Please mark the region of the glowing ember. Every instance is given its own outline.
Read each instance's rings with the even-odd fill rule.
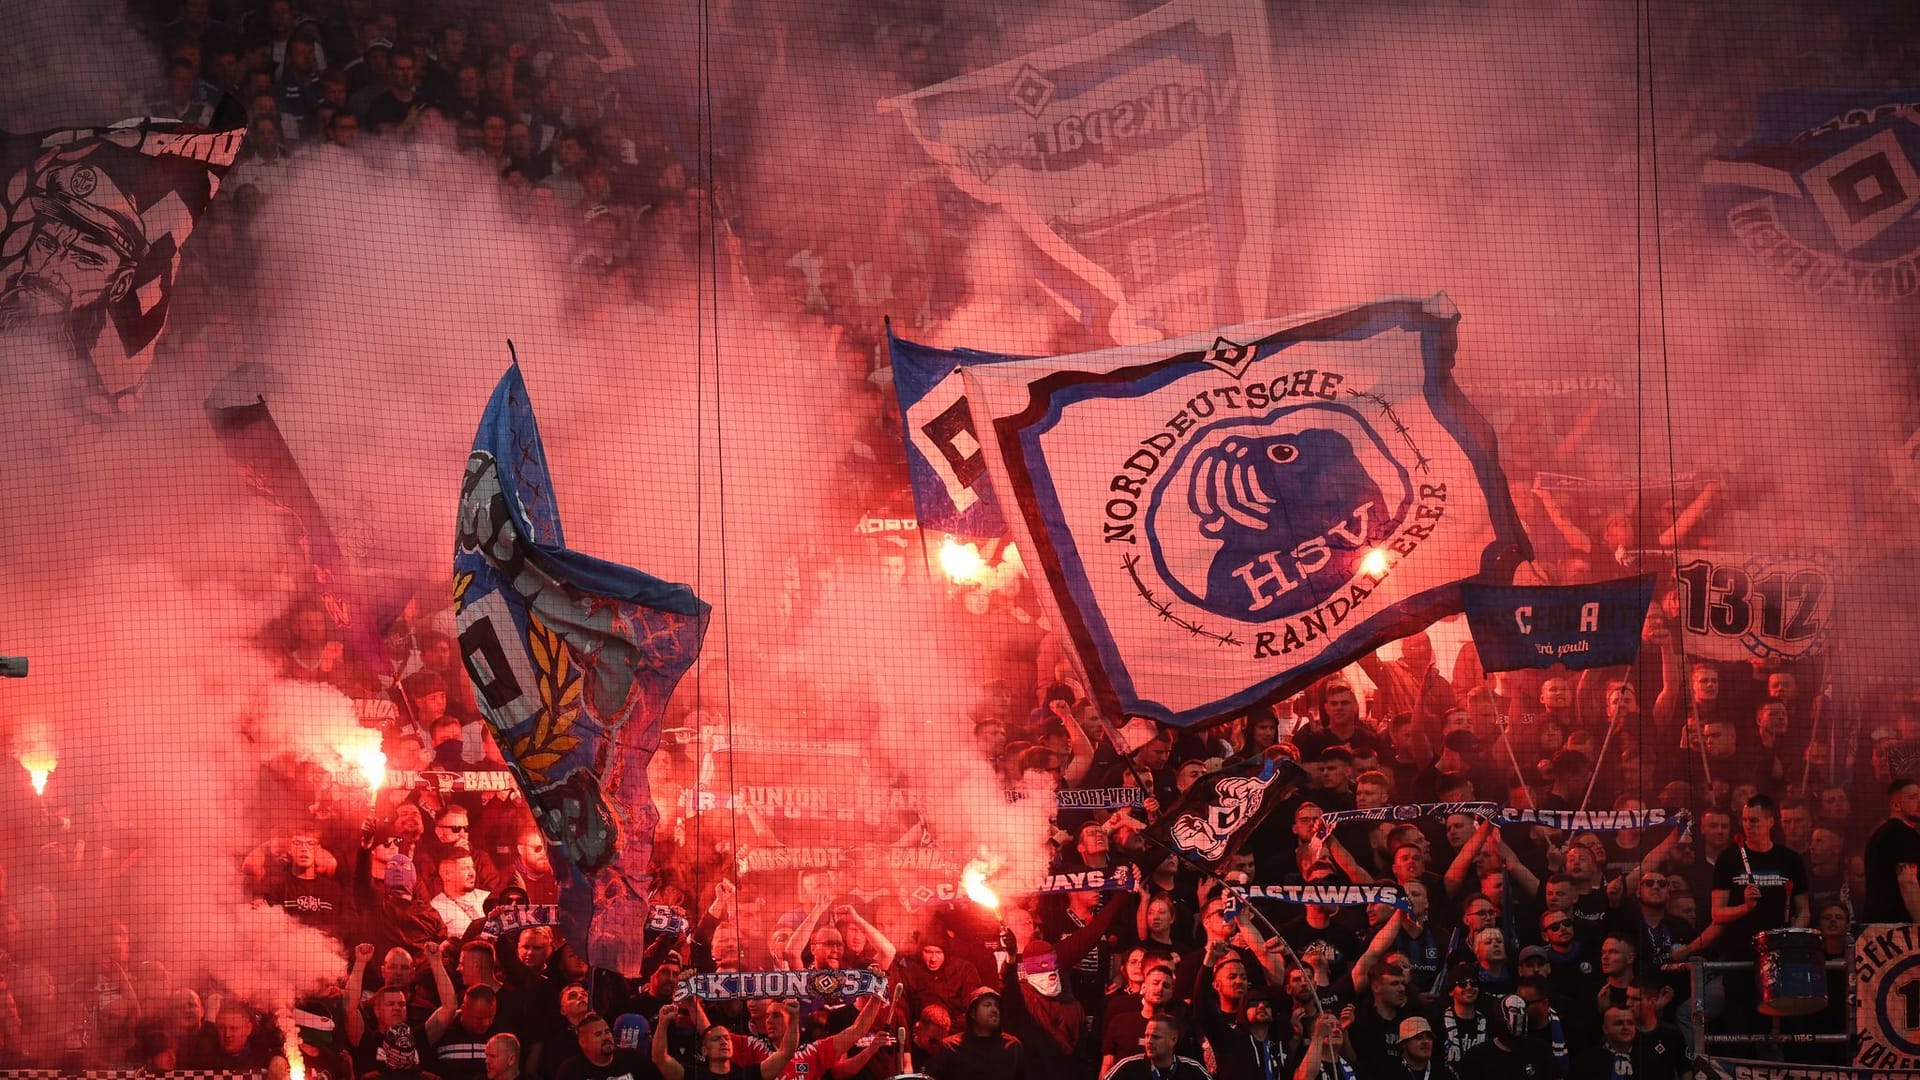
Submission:
[[[996,893],[986,884],[987,866],[983,861],[977,860],[968,863],[961,876],[961,883],[963,891],[970,900],[997,912],[1000,907],[1000,900]]]
[[[943,572],[956,583],[969,583],[979,580],[988,568],[975,543],[960,544],[950,535],[942,543],[939,558]]]
[[[1389,568],[1387,556],[1384,550],[1376,548],[1364,556],[1360,564],[1360,572],[1377,578],[1385,575]]]
[[[37,750],[24,752],[19,759],[21,766],[28,771],[31,783],[37,795],[43,795],[48,780],[57,765],[57,758],[49,751]]]

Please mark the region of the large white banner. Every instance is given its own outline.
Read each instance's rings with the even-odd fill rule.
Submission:
[[[983,433],[991,482],[1007,501],[1016,537],[1044,582],[1105,710],[1185,725],[1201,723],[1289,693],[1373,647],[1460,609],[1459,583],[1468,578],[1503,584],[1529,551],[1494,453],[1493,434],[1451,378],[1457,313],[1443,294],[1427,300],[1397,298],[1338,311],[1063,357],[961,366],[977,430]]]
[[[1263,239],[1280,177],[1271,130],[1278,113],[1265,15],[1259,3],[1177,1],[1091,35],[885,101],[880,107],[900,113],[917,140],[964,192],[1007,213],[1060,272],[1036,283],[1075,318],[1119,343],[1139,342],[1247,316],[1266,307],[1271,253]]]

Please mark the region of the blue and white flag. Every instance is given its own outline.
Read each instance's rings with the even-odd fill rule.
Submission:
[[[958,370],[962,364],[995,363],[1028,358],[966,349],[938,349],[895,338],[889,325],[889,343],[895,390],[901,412],[911,484],[919,527],[979,538],[998,538],[1006,532],[1002,511],[987,480],[985,460]]]
[[[1102,711],[1188,726],[1238,714],[1296,691],[1379,645],[1461,609],[1460,583],[1474,577],[1505,584],[1530,551],[1495,455],[1493,433],[1452,379],[1457,313],[1443,295],[1426,300],[1399,298],[1302,317],[1231,327],[1154,344],[961,369],[995,489],[1003,498],[1027,566],[1038,569]]]
[[[1085,327],[1116,342],[1131,343],[1240,318],[1265,306],[1273,256],[1264,238],[1282,173],[1270,129],[1278,109],[1266,20],[1262,4],[1178,0],[1093,34],[881,102],[881,108],[898,113],[921,145],[963,192],[1007,215],[1050,263],[1034,284]]]
[[[660,740],[659,720],[676,683],[697,657],[710,609],[687,588],[567,549],[536,423],[517,363],[499,381],[480,424],[462,486],[454,560],[454,590],[460,646],[479,706],[547,841],[560,884],[568,941],[591,966],[638,977],[648,915],[648,864],[657,816],[647,784],[647,765]]]
[[[1653,594],[1654,576],[1649,574],[1619,580],[1566,586],[1495,586],[1464,584],[1463,600],[1471,634],[1485,672],[1495,672],[1560,665],[1575,670],[1630,664],[1637,654],[1644,622]]]
[[[1711,162],[1704,174],[1706,204],[1748,256],[1773,273],[1820,299],[1855,304],[1904,303],[1920,292],[1920,172],[1914,163],[1920,151],[1920,89],[1791,89],[1761,96],[1754,137],[1728,159]]]

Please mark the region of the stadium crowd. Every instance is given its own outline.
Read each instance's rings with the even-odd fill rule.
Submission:
[[[1028,663],[990,684],[954,730],[949,753],[983,755],[1012,789],[1041,774],[1064,789],[1139,791],[1116,808],[1061,808],[1048,839],[1060,874],[1136,867],[1132,886],[1009,897],[997,913],[965,900],[908,901],[905,888],[844,867],[741,873],[738,852],[688,842],[695,816],[663,797],[651,899],[685,923],[654,934],[640,979],[590,971],[554,930],[510,915],[559,898],[546,839],[513,793],[484,782],[504,775],[443,612],[420,608],[388,630],[385,659],[351,657],[323,605],[302,604],[280,618],[273,658],[285,679],[331,685],[355,700],[405,784],[386,787],[371,821],[348,783],[291,761],[262,779],[293,812],[260,824],[240,869],[248,896],[334,938],[344,958],[335,986],[280,1010],[141,956],[141,928],[82,911],[28,936],[13,903],[0,865],[0,1069],[126,1066],[288,1074],[294,1044],[306,1077],[470,1078],[889,1077],[910,1067],[953,1080],[1068,1077],[1347,1080],[1667,1078],[1689,1069],[1688,1008],[1705,1008],[1716,1030],[1763,1032],[1751,974],[1715,976],[1696,1003],[1690,978],[1665,967],[1697,956],[1752,962],[1759,931],[1808,926],[1836,959],[1859,923],[1920,921],[1920,786],[1909,779],[1920,741],[1920,694],[1868,715],[1843,709],[1826,653],[1793,662],[1711,663],[1688,654],[1677,591],[1657,599],[1632,668],[1483,673],[1469,644],[1443,672],[1427,634],[1406,639],[1291,700],[1205,731],[1171,731],[1139,718],[1099,717],[1053,646],[1023,628]],[[664,118],[619,92],[591,59],[480,5],[184,1],[147,12],[167,58],[149,111],[215,127],[246,124],[251,138],[201,236],[227,266],[244,264],[247,227],[305,158],[409,139],[443,138],[499,179],[502,199],[529,226],[561,230],[592,289],[639,278],[649,258],[693,242],[691,209],[705,199]],[[1674,497],[1667,487],[1544,485],[1514,492],[1554,581],[1673,569],[1663,551],[1710,547],[1732,501],[1722,480],[1704,479]],[[881,304],[936,310],[959,294],[937,274],[949,202],[889,207],[892,230],[932,238],[886,287],[820,242],[777,248],[746,214],[734,219],[755,277],[793,280],[796,305],[872,341]],[[1309,779],[1268,817],[1218,878],[1148,845],[1142,830],[1209,770],[1276,749],[1303,764]],[[887,973],[887,997],[699,1002],[674,993],[690,973],[870,968]],[[1572,833],[1457,814],[1344,823],[1321,839],[1317,818],[1333,811],[1476,799],[1527,809],[1667,810],[1657,827]],[[952,39],[985,32],[963,20],[902,13],[871,28],[910,82],[933,82]],[[1815,19],[1793,70],[1904,70],[1903,36],[1862,39]],[[1605,470],[1573,435],[1591,424],[1565,415],[1566,442],[1505,436],[1510,477]],[[1258,885],[1395,883],[1408,907],[1291,905],[1258,897]],[[95,949],[94,977],[63,986],[41,960],[50,950]],[[865,463],[870,488],[905,503],[903,470],[883,451]],[[668,740],[657,766],[700,774],[704,745]],[[1788,1031],[1845,1031],[1845,992],[1821,1014],[1786,1022]],[[1702,154],[1733,139],[1698,101],[1691,138]],[[83,861],[49,803],[45,860]],[[1785,1050],[1808,1060],[1840,1060],[1826,1047]]]

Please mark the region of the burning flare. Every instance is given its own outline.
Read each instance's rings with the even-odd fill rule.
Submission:
[[[987,565],[977,546],[972,543],[960,544],[953,536],[947,536],[942,542],[939,559],[942,570],[955,583],[965,584],[979,581],[986,571]]]
[[[368,787],[370,800],[377,804],[380,790],[386,780],[387,757],[381,749],[378,734],[368,729],[365,739],[357,739],[335,747],[336,753]]]
[[[964,893],[971,900],[996,912],[1000,909],[1000,898],[986,883],[989,870],[988,865],[984,860],[973,860],[967,864],[961,876],[961,885]]]
[[[1370,551],[1362,558],[1359,569],[1362,573],[1377,578],[1384,576],[1389,569],[1388,557],[1383,549],[1375,548]]]
[[[288,1080],[306,1080],[306,1071],[303,1052],[302,1053],[297,1025],[289,1014],[282,1018],[280,1025],[283,1033],[283,1050],[288,1066]]]
[[[43,795],[48,780],[57,765],[57,759],[50,750],[33,750],[22,753],[19,758],[20,765],[28,771],[31,783],[37,795]]]

